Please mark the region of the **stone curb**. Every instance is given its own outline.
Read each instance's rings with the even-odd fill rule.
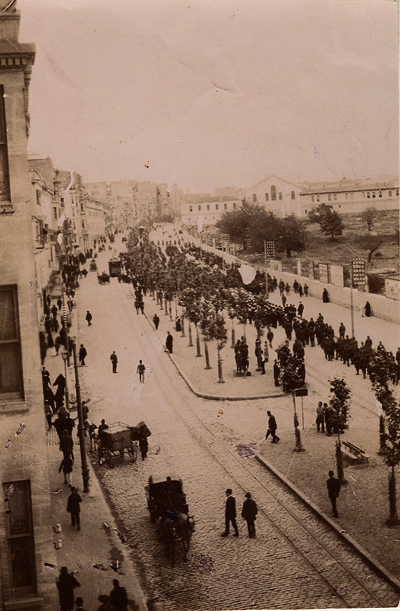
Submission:
[[[391,585],[397,589],[400,594],[400,581],[385,568],[350,535],[340,529],[335,522],[314,503],[306,500],[305,496],[299,488],[290,481],[264,457],[257,454],[255,457],[260,464],[271,472],[276,477],[293,493],[318,516],[318,518],[331,528],[341,538],[348,544],[376,571]]]
[[[283,393],[264,395],[240,396],[226,396],[214,395],[200,392],[195,389],[190,381],[186,375],[171,354],[168,352],[169,357],[170,359],[192,393],[197,397],[209,400],[224,401],[245,401],[276,398],[287,396]],[[154,325],[145,312],[144,314],[152,328],[155,329]],[[160,338],[160,340],[166,352],[165,346]]]

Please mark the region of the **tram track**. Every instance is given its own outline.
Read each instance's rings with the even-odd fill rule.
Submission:
[[[381,577],[374,575],[353,548],[350,552],[348,544],[319,521],[307,506],[300,503],[273,475],[254,463],[252,468],[248,467],[233,449],[221,440],[199,416],[186,396],[190,392],[175,380],[164,363],[160,359],[154,381],[161,395],[166,396],[161,378],[165,377],[173,388],[179,400],[168,403],[194,440],[244,493],[250,486],[258,495],[268,499],[264,506],[274,507],[274,519],[260,506],[259,511],[277,533],[297,554],[308,569],[307,575],[300,575],[299,579],[318,579],[325,584],[335,598],[339,600],[342,607],[355,607],[353,603],[349,603],[342,588],[359,591],[359,602],[357,606],[374,607],[388,607],[388,598],[382,598],[382,581],[385,581],[384,588],[385,594],[393,600],[397,600],[397,589]],[[135,317],[122,285],[115,285],[123,308],[130,323],[134,324]],[[148,345],[138,333],[137,342],[143,355],[150,361],[155,358]],[[239,478],[232,474],[232,462],[243,475]],[[290,517],[290,535],[284,523]],[[285,519],[280,521],[279,516],[285,514]],[[320,540],[325,536],[324,545]],[[176,406],[184,404],[184,409]],[[245,479],[246,487],[242,484]],[[195,397],[194,401],[201,401]],[[329,530],[328,537],[325,530]],[[316,528],[319,534],[315,534]]]

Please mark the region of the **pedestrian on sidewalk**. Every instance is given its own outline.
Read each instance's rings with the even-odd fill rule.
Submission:
[[[246,499],[243,504],[242,512],[242,516],[247,522],[249,538],[256,538],[255,528],[255,524],[254,524],[258,511],[256,503],[251,497],[251,493],[247,492],[245,495]]]
[[[75,577],[68,572],[68,568],[64,566],[65,567],[61,567],[60,572],[59,578],[57,582],[57,586],[59,595],[60,605],[60,611],[73,611],[74,601],[74,588],[80,587],[80,583],[75,579]]]
[[[139,360],[139,363],[137,367],[137,373],[139,376],[139,383],[144,383],[145,366],[142,361],[143,360]]]
[[[64,484],[67,484],[71,486],[72,482],[73,461],[71,457],[69,455],[68,457],[64,457],[60,465],[58,473],[59,472],[60,473],[62,469],[64,476]]]
[[[339,518],[336,503],[339,496],[340,490],[340,483],[338,479],[334,477],[334,473],[331,469],[329,472],[329,478],[327,481],[328,495],[330,499],[332,505],[333,515],[334,517]]]
[[[75,611],[86,611],[83,607],[84,599],[83,601],[82,597],[77,597],[75,603],[76,603],[76,607]]]
[[[54,304],[51,309],[51,311],[53,318],[56,318],[57,317],[58,309],[56,305]]]
[[[316,411],[317,415],[316,419],[317,431],[318,432],[320,432],[320,427],[323,434],[325,432],[324,419],[324,408],[322,403],[321,400],[318,404]]]
[[[157,331],[159,324],[160,320],[159,316],[155,313],[153,317],[153,324],[154,322],[155,330]]]
[[[304,311],[304,306],[301,301],[300,302],[297,309],[298,314],[301,319]]]
[[[85,366],[85,359],[87,355],[87,353],[86,349],[83,344],[80,345],[79,356],[79,361],[81,365],[81,366]]]
[[[64,429],[62,435],[60,439],[60,449],[63,453],[64,458],[72,457],[74,461],[73,446],[73,437],[69,434],[67,429]],[[61,418],[62,423],[64,426],[66,418]],[[55,425],[57,423],[57,419],[56,421]]]
[[[113,583],[113,588],[110,593],[109,597],[109,601],[111,605],[115,608],[115,611],[127,611],[128,607],[128,599],[127,594],[125,588],[119,585],[119,580],[114,578]]]
[[[92,319],[92,315],[88,309],[86,315],[86,317],[85,318],[88,323],[88,326],[91,326],[92,322],[91,323]]]
[[[117,373],[117,370],[118,358],[115,351],[114,350],[110,356],[110,359],[112,363],[112,371],[113,373]]]
[[[71,487],[71,492],[68,498],[67,505],[67,512],[71,514],[71,525],[73,526],[77,525],[77,530],[80,530],[80,503],[83,501],[77,491],[77,487]]]
[[[279,442],[280,438],[276,435],[277,426],[276,419],[268,409],[267,414],[269,418],[268,421],[268,429],[266,434],[266,438],[267,440],[270,434],[272,435],[272,442],[270,443],[275,443]]]
[[[235,532],[234,536],[238,537],[239,535],[238,529],[236,521],[236,502],[235,497],[232,496],[232,490],[227,488],[226,493],[227,501],[226,499],[225,518],[225,531],[220,535],[225,538],[229,533],[230,524],[231,522]]]
[[[72,432],[75,426],[75,420],[71,418],[71,416],[69,412],[66,415],[65,423],[64,424],[65,430],[67,430],[69,435],[72,436]]]
[[[173,353],[173,337],[168,330],[167,334],[166,343],[166,349],[167,349],[169,353]]]
[[[272,349],[272,341],[274,337],[274,334],[270,327],[267,333],[267,339],[269,343],[270,348]]]
[[[258,337],[255,342],[255,354],[257,361],[257,367],[256,371],[262,371],[263,369],[263,364],[262,366],[263,358],[263,353],[261,343],[261,341]]]
[[[59,409],[62,405],[64,401],[64,395],[66,383],[66,379],[62,373],[60,373],[53,384],[53,386],[57,386],[57,390],[55,394],[56,408]]]
[[[279,364],[277,359],[274,360],[273,369],[274,381],[275,387],[279,387],[280,385],[279,379],[280,375],[280,369]]]
[[[57,300],[57,305],[59,310],[61,310],[63,302],[62,301],[61,297],[60,296]]]
[[[50,432],[52,425],[52,420],[53,412],[51,408],[50,404],[48,400],[46,400],[44,404],[44,406],[45,414],[48,425],[48,429]]]

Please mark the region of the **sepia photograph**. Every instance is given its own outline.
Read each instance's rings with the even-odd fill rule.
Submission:
[[[400,604],[400,415],[399,100],[398,3],[391,0],[0,0],[0,466],[3,506],[0,516],[0,608],[6,611],[242,611],[398,608]]]

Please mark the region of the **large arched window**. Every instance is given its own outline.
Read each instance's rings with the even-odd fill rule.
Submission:
[[[279,192],[279,200],[282,200],[282,194],[283,193]]]
[[[277,186],[273,185],[271,187],[271,200],[274,201],[275,201],[277,197],[276,192],[276,187]]]
[[[291,191],[291,199],[294,200],[295,200],[295,192],[293,191]]]

